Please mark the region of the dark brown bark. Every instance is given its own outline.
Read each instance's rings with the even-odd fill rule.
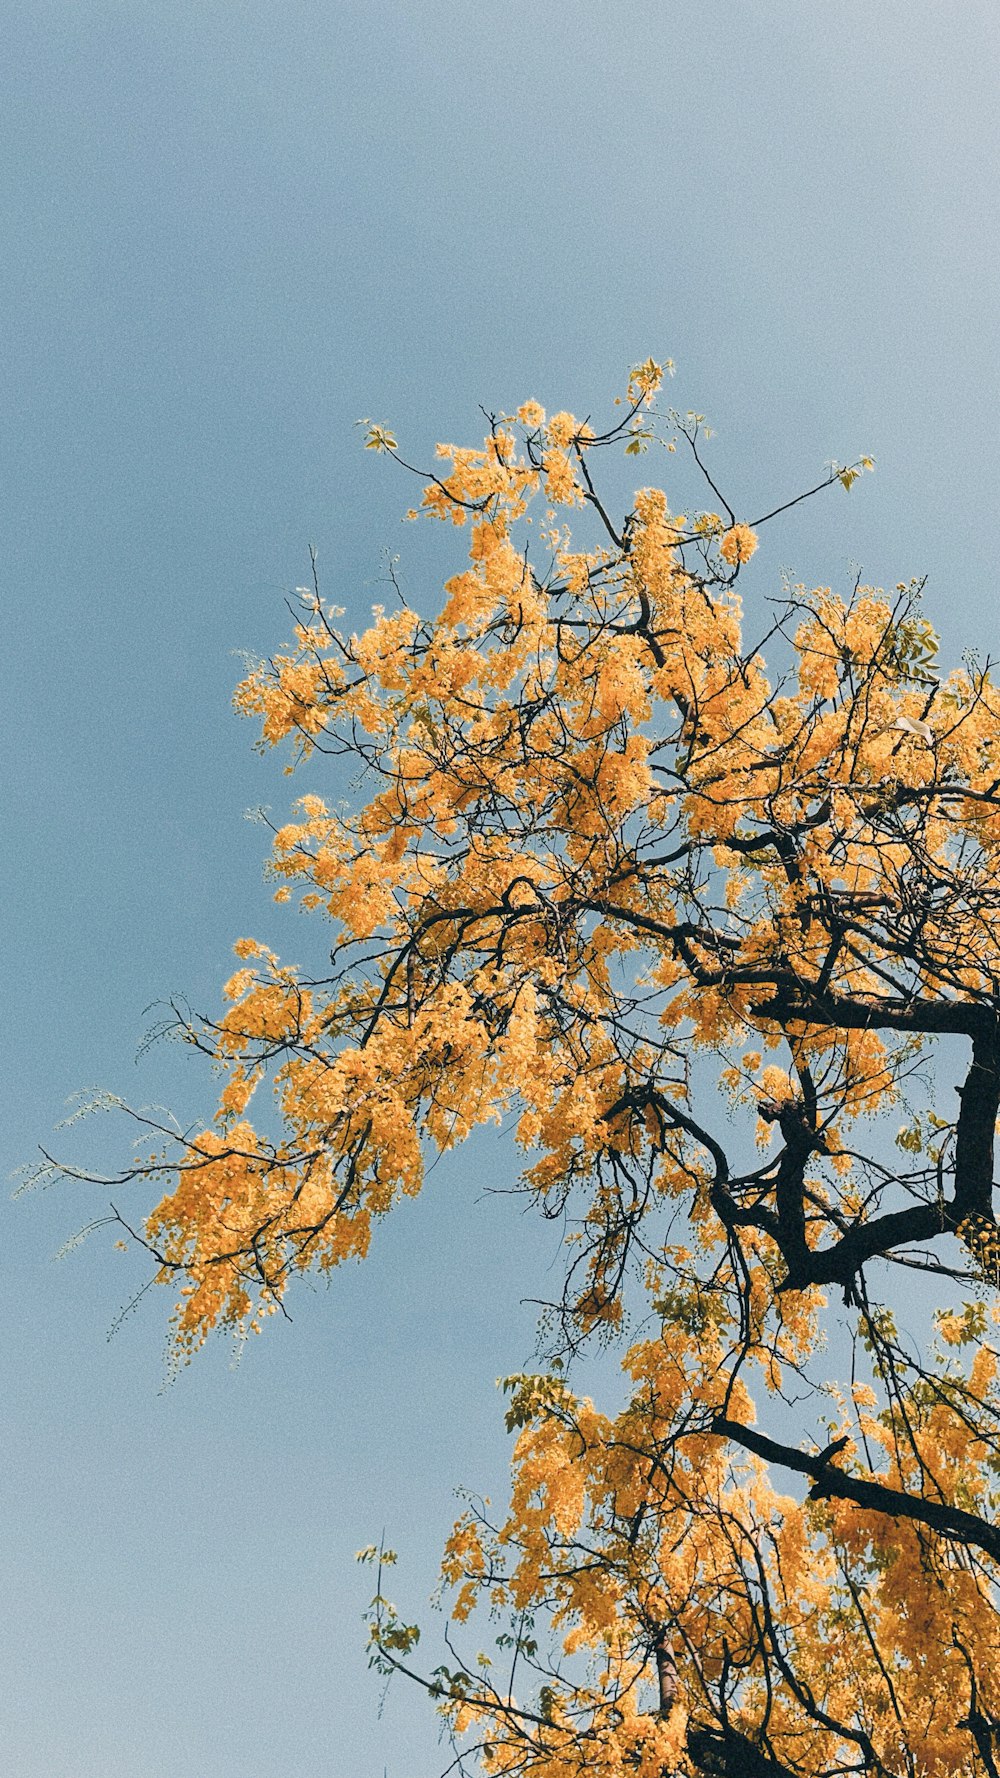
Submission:
[[[706,1778],[797,1778],[790,1769],[755,1746],[753,1742],[731,1727],[721,1728],[691,1726],[687,1735],[687,1750],[698,1772]]]
[[[949,1540],[980,1549],[1000,1563],[1000,1529],[977,1515],[945,1503],[916,1496],[876,1481],[855,1476],[837,1467],[831,1460],[842,1446],[841,1442],[814,1456],[771,1439],[751,1428],[722,1417],[715,1421],[712,1430],[769,1461],[812,1478],[810,1497],[848,1499],[864,1509],[893,1518],[914,1520]]]

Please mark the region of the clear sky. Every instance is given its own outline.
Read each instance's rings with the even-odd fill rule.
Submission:
[[[951,649],[996,647],[1000,15],[993,1],[603,0],[2,0],[0,505],[5,606],[5,1158],[14,1168],[43,1141],[111,1168],[123,1153],[122,1131],[93,1124],[51,1136],[70,1093],[97,1085],[198,1118],[211,1110],[212,1080],[176,1049],[134,1058],[154,1001],[174,993],[213,1009],[235,937],[249,932],[304,960],[318,940],[261,882],[265,835],[242,811],[263,803],[282,813],[292,790],[228,708],[239,648],[265,653],[285,640],[285,597],[318,547],[325,591],[363,621],[393,551],[409,599],[429,611],[461,541],[398,524],[414,492],[394,466],[361,451],[357,417],[388,419],[417,458],[439,438],[475,442],[481,403],[600,411],[629,364],[651,353],[678,361],[673,399],[712,417],[718,473],[741,513],[800,491],[829,460],[873,452],[879,471],[770,528],[756,565],[761,595],[784,569],[814,584],[929,576],[927,610]],[[235,1368],[223,1343],[164,1388],[165,1295],[149,1294],[108,1344],[107,1333],[145,1273],[101,1231],[57,1264],[53,1254],[106,1206],[107,1193],[65,1186],[6,1206],[0,1262],[0,1771],[27,1778],[432,1778],[447,1760],[422,1698],[395,1685],[383,1709],[362,1655],[365,1582],[350,1556],[383,1531],[405,1553],[399,1603],[423,1603],[459,1483],[502,1495],[506,1446],[494,1379],[530,1356],[533,1318],[517,1297],[544,1294],[552,1250],[509,1200],[481,1194],[512,1175],[499,1137],[436,1169],[425,1196],[387,1225],[368,1264],[299,1300]]]

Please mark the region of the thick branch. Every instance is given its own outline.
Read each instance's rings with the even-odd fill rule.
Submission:
[[[785,1142],[775,1181],[775,1204],[777,1216],[776,1237],[790,1276],[799,1275],[807,1270],[810,1257],[806,1236],[804,1185],[805,1171],[810,1157],[817,1145],[816,1136],[803,1107],[794,1103],[774,1110]]]
[[[961,1108],[956,1127],[955,1170],[955,1214],[958,1221],[971,1212],[992,1218],[993,1155],[994,1138],[1000,1102],[1000,1061],[996,1028],[974,1042],[972,1061],[964,1083],[958,1090]]]
[[[692,1725],[687,1732],[687,1750],[698,1772],[706,1778],[796,1778],[789,1768],[761,1751],[748,1738],[732,1727],[718,1728],[701,1727]]]
[[[990,1008],[973,1001],[929,1000],[900,996],[861,995],[850,996],[831,991],[810,992],[810,984],[778,969],[768,972],[760,968],[744,971],[737,968],[726,974],[718,972],[715,985],[763,982],[769,977],[775,988],[774,999],[753,1006],[754,1015],[779,1021],[837,1028],[872,1030],[889,1029],[934,1035],[966,1035],[975,1039],[991,1034],[996,1020]]]
[[[847,1287],[868,1261],[898,1246],[931,1240],[946,1228],[953,1227],[957,1220],[953,1203],[941,1205],[918,1204],[879,1216],[868,1222],[856,1224],[833,1247],[809,1251],[793,1265],[787,1252],[782,1251],[788,1268],[787,1276],[778,1287],[782,1291],[799,1290],[810,1286],[837,1283]]]
[[[862,1508],[898,1519],[906,1518],[922,1524],[947,1539],[980,1549],[1000,1562],[1000,1528],[963,1509],[913,1495],[879,1482],[858,1477],[835,1467],[828,1452],[811,1455],[771,1439],[753,1429],[721,1417],[713,1423],[713,1432],[776,1464],[812,1478],[811,1499],[838,1498],[850,1500]]]
[[[665,1626],[658,1626],[653,1646],[657,1677],[658,1699],[658,1716],[665,1721],[670,1715],[679,1691],[679,1676],[671,1642]]]
[[[971,1065],[959,1091],[960,1109],[956,1130],[953,1197],[940,1205],[918,1204],[857,1224],[830,1248],[803,1252],[799,1242],[789,1246],[778,1237],[789,1273],[781,1289],[800,1289],[812,1284],[839,1282],[846,1287],[867,1261],[900,1245],[930,1240],[947,1229],[954,1231],[970,1214],[993,1220],[992,1202],[995,1131],[1000,1104],[1000,1064],[995,1023],[990,1015],[990,1027],[974,1036]]]

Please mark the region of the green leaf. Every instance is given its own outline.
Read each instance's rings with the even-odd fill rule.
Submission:
[[[381,452],[393,452],[398,448],[396,438],[389,428],[383,425],[370,424],[365,437],[365,448]]]
[[[506,1430],[511,1432],[532,1422],[560,1412],[571,1412],[576,1406],[576,1400],[560,1377],[547,1374],[519,1374],[500,1380],[502,1389],[513,1398],[505,1417]]]

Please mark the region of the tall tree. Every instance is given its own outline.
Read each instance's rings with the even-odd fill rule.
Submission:
[[[993,1150],[1000,1086],[1000,695],[985,663],[940,673],[919,587],[785,590],[745,632],[736,585],[769,513],[743,521],[704,468],[702,421],[656,414],[661,366],[634,369],[614,422],[603,431],[532,403],[491,420],[482,449],[442,447],[419,510],[466,530],[470,551],[432,622],[401,604],[347,637],[315,586],[288,651],[247,674],[236,695],[270,744],[360,761],[371,795],[352,815],[307,794],[272,844],[277,893],[333,919],[329,966],[309,979],[256,941],[241,939],[224,1015],[183,1029],[227,1074],[215,1123],[178,1146],[170,1141],[128,1177],[169,1176],[169,1191],[138,1230],[164,1282],[180,1282],[175,1339],[189,1353],[215,1325],[259,1327],[299,1274],[366,1253],[373,1223],[420,1186],[427,1150],[452,1148],[485,1122],[514,1120],[526,1194],[569,1227],[565,1287],[547,1319],[545,1368],[510,1380],[509,1426],[518,1431],[508,1512],[472,1508],[457,1525],[443,1559],[457,1627],[491,1649],[421,1669],[417,1634],[377,1590],[371,1618],[373,1660],[421,1679],[449,1720],[463,1754],[491,1774],[823,1778],[846,1772],[927,1778],[1000,1772],[1000,1528],[995,1520],[1000,1462]],[[717,510],[672,514],[664,492],[644,486],[620,519],[599,487],[598,462],[617,445],[636,457],[655,439],[693,455]],[[606,1415],[574,1389],[579,1349],[630,1322],[627,1406]],[[249,1121],[250,1097],[271,1079],[282,1123],[276,1140]],[[898,1332],[891,1305],[900,1278],[915,1294],[919,1341]],[[368,444],[403,461],[389,429],[371,426]],[[825,476],[849,488],[869,459]],[[831,1375],[830,1330],[844,1371]]]

